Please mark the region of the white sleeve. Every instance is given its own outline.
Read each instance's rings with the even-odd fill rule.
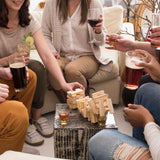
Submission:
[[[149,146],[149,149],[151,153],[153,160],[159,160],[160,158],[160,128],[157,124],[153,122],[150,122],[146,124],[144,128],[144,132],[145,138]]]

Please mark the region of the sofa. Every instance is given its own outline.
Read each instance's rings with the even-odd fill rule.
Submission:
[[[102,46],[101,47],[101,54],[107,58],[111,58],[113,62],[113,66],[111,72],[100,70],[90,79],[88,79],[90,86],[90,87],[95,89],[95,91],[104,90],[106,94],[107,92],[112,100],[112,104],[119,104],[121,101],[121,89],[122,87],[121,74],[124,68],[124,65],[125,53],[119,51],[113,50],[105,49],[106,44]],[[104,14],[103,22],[107,30],[107,34],[117,33],[124,34],[122,35],[129,39],[134,40],[134,29],[132,24],[127,22],[123,23],[123,8],[120,6],[115,6],[113,7],[109,7],[103,8]],[[44,114],[50,112],[55,111],[56,105],[56,103],[60,103],[56,95],[52,90],[48,90],[48,82],[46,81],[45,101],[42,110],[42,114]],[[37,49],[32,49],[30,54],[30,58],[42,62],[36,50]],[[32,11],[32,15],[41,23],[43,11]]]

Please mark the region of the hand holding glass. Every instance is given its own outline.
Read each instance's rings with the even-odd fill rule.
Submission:
[[[158,13],[152,13],[152,28],[160,27],[160,14]],[[151,47],[157,49],[155,50],[160,50],[160,46],[159,45],[155,45],[151,43]]]
[[[27,83],[26,72],[25,63],[24,56],[18,56],[12,55],[10,56],[9,57],[9,65],[13,78],[14,85],[15,89],[15,92],[19,92],[25,90],[27,87]]]
[[[88,23],[89,23],[91,27],[96,27],[97,24],[101,22],[99,19],[101,14],[101,10],[98,8],[90,8],[92,9],[88,9]],[[94,38],[93,40],[88,43],[94,43],[96,41]]]
[[[111,36],[110,34],[108,38],[109,44],[110,46],[114,46],[116,44],[116,40],[118,36],[113,34]]]

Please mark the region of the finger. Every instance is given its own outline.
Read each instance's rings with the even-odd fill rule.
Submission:
[[[9,97],[8,96],[8,92],[9,93],[7,89],[0,89],[0,97],[5,98]]]
[[[138,105],[134,104],[128,104],[128,108],[131,109],[137,109],[138,107]]]
[[[160,27],[155,27],[150,30],[152,33],[160,31]]]
[[[115,49],[115,47],[114,46],[108,47],[107,46],[104,48],[109,49]]]
[[[0,88],[4,88],[8,89],[10,87],[8,85],[0,83]]]
[[[4,102],[6,99],[2,97],[0,97],[0,102]]]
[[[29,54],[25,52],[21,52],[20,54],[19,52],[19,56],[22,56],[27,57],[28,55]]]

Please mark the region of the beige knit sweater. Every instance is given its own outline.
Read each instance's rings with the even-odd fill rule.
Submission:
[[[45,37],[53,53],[54,52],[61,53],[61,49],[62,27],[61,22],[59,19],[58,14],[58,10],[56,6],[57,0],[48,0],[46,3],[43,14],[42,23],[42,29]],[[93,40],[93,38],[96,40],[95,43],[91,43],[90,45],[93,53],[96,58],[102,65],[103,70],[105,70],[110,71],[112,67],[112,60],[108,59],[110,58],[104,59],[101,55],[100,48],[99,46],[104,44],[104,41],[105,29],[102,30],[101,34],[96,34],[90,26],[88,24],[89,41]],[[102,6],[99,0],[92,0],[91,3],[91,8],[100,8],[102,12]],[[82,39],[78,41],[83,41],[83,39]],[[53,38],[52,36],[53,34]]]

